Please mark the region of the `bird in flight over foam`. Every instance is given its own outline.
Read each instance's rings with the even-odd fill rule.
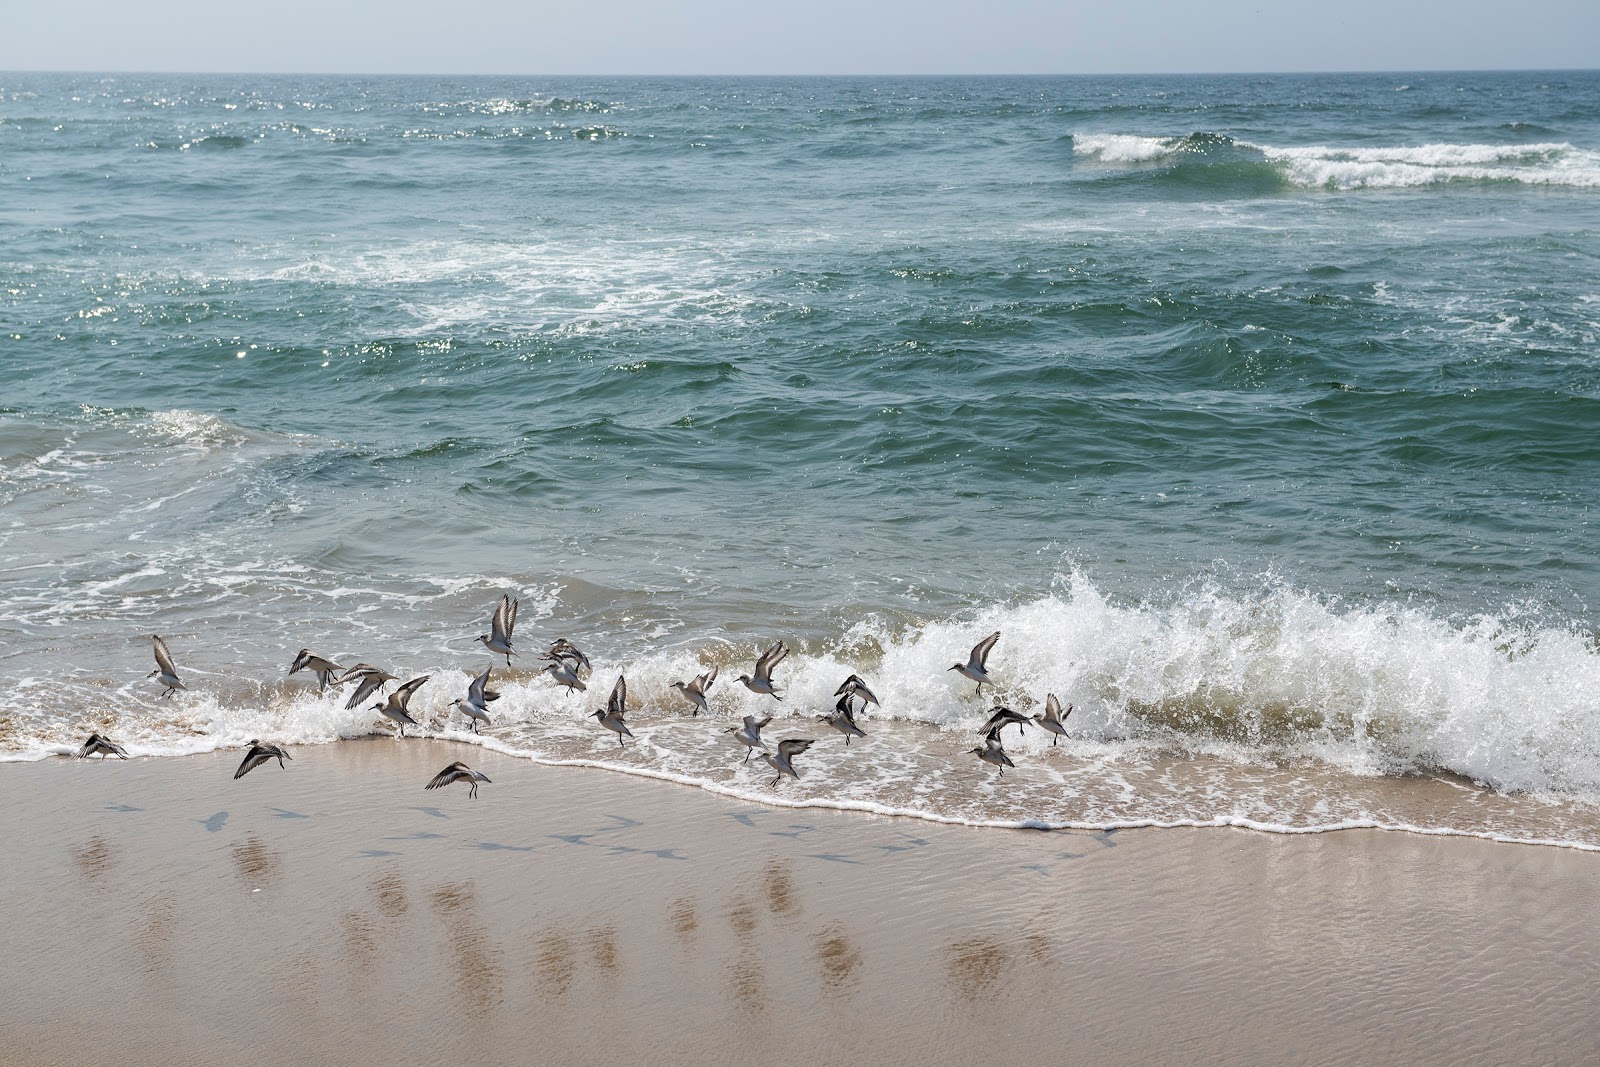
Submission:
[[[688,683],[677,681],[670,683],[671,687],[677,689],[683,697],[694,705],[695,710],[693,714],[697,716],[701,711],[709,712],[707,693],[717,678],[718,668],[714,666],[709,670],[700,674]]]
[[[164,640],[159,636],[152,636],[154,656],[157,666],[147,677],[157,677],[159,682],[165,687],[162,697],[170,697],[175,691],[187,689],[179,679],[169,650]]]
[[[820,720],[846,736],[847,747],[853,736],[866,736],[855,720],[851,702],[852,693],[843,692],[832,714],[819,716]]]
[[[467,698],[452,701],[452,706],[457,708],[471,720],[473,733],[479,733],[479,722],[489,726],[490,721],[487,711],[487,704],[498,699],[501,694],[486,688],[493,668],[491,664],[470,683]]]
[[[520,603],[508,594],[504,593],[491,618],[491,634],[480,635],[475,639],[481,642],[491,651],[505,656],[508,668],[511,664],[511,657],[514,653],[511,642]]]
[[[1031,720],[1026,716],[1020,714],[1007,707],[995,706],[989,718],[979,730],[981,734],[997,736],[1004,727],[1011,725],[1017,725],[1020,732],[1025,732],[1025,725]]]
[[[579,676],[578,667],[575,661],[564,658],[560,658],[553,661],[543,668],[541,673],[548,673],[556,683],[564,687],[568,690],[585,691],[586,685]]]
[[[868,704],[878,705],[881,709],[881,702],[858,674],[851,674],[835,692],[834,696],[843,696],[846,700],[860,699],[863,711]]]
[[[343,670],[339,665],[312,653],[303,647],[295,658],[288,672],[290,676],[302,670],[311,670],[319,680],[319,693],[333,683],[335,672]]]
[[[1003,777],[1004,767],[1015,767],[1015,765],[1005,752],[1001,744],[998,728],[987,736],[984,746],[972,749],[970,752],[977,755],[983,761],[999,768],[999,776]]]
[[[417,721],[408,712],[409,701],[414,694],[431,676],[422,676],[408,681],[388,696],[385,702],[372,704],[372,710],[378,710],[397,725],[400,737],[404,737],[404,725],[418,725]]]
[[[987,672],[986,665],[987,658],[1001,635],[998,631],[981,640],[971,651],[968,662],[964,664],[956,663],[946,670],[958,671],[961,675],[978,683],[974,694],[981,693],[981,689],[984,684],[993,684]]]
[[[588,657],[575,645],[564,637],[553,642],[547,651],[541,654],[540,658],[548,661],[568,663],[574,675],[583,671],[592,671],[592,666]]]
[[[795,756],[805,751],[815,743],[813,739],[802,739],[788,738],[779,742],[777,756],[763,750],[760,755],[770,766],[778,772],[771,784],[775,789],[785,774],[798,780],[800,776],[799,772],[793,765],[792,761]]]
[[[439,772],[424,788],[430,790],[441,788],[457,782],[466,781],[469,785],[469,798],[476,799],[479,782],[490,783],[490,779],[481,772],[473,770],[462,762],[456,761]]]
[[[258,739],[252,739],[249,743],[249,747],[233,778],[237,780],[258,766],[275,758],[279,761],[281,767],[285,766],[283,760],[292,758],[284,749],[274,744],[264,742]]]
[[[1074,708],[1069,704],[1064,712],[1055,694],[1047,694],[1047,698],[1045,711],[1032,717],[1037,724],[1052,734],[1052,748],[1057,744],[1060,736],[1067,736],[1065,721]]]
[[[114,755],[122,759],[129,758],[125,750],[119,745],[98,733],[92,732],[83,744],[77,754],[79,758],[85,758],[92,755],[99,755],[102,760],[109,756]]]
[[[741,682],[750,690],[758,694],[770,695],[777,699],[783,699],[772,682],[772,673],[788,654],[787,646],[780,640],[763,652],[756,662],[753,676],[740,675],[737,680]]]
[[[341,685],[353,679],[360,679],[357,688],[344,706],[346,710],[354,709],[373,693],[381,690],[382,686],[388,682],[398,680],[396,676],[366,663],[358,663],[336,679],[336,683]]]
[[[624,747],[623,736],[633,737],[624,720],[626,709],[626,679],[620,675],[604,709],[592,713],[603,727],[618,734],[619,747]]]
[[[729,729],[728,732],[733,733],[738,741],[747,747],[746,757],[742,762],[748,762],[753,751],[758,748],[765,750],[766,746],[760,735],[761,730],[773,720],[771,715],[757,721],[754,716],[746,715],[743,719],[743,726]]]

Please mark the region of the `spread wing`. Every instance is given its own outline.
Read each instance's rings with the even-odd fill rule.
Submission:
[[[361,675],[362,680],[345,706],[346,710],[353,709],[384,684],[385,677],[380,672],[374,672]]]
[[[710,670],[697,676],[692,686],[704,696],[714,683],[718,674],[718,668],[713,666]]]
[[[805,751],[815,743],[813,739],[785,739],[778,745],[778,753],[780,758],[790,758]]]
[[[159,667],[163,673],[176,677],[176,672],[170,652],[164,640],[158,636],[153,636],[154,657]]]
[[[470,777],[471,773],[464,763],[457,761],[448,766],[441,771],[425,786],[425,790],[432,790],[452,783],[464,774]]]
[[[1056,696],[1052,693],[1047,695],[1045,714],[1045,718],[1058,721],[1062,718],[1061,707]]]
[[[482,706],[490,698],[486,697],[486,686],[493,668],[491,666],[475,678],[469,686],[469,702]]]
[[[271,757],[257,745],[252,745],[245,755],[234,776],[235,781]]]
[[[288,673],[292,675],[303,669],[307,666],[311,655],[309,649],[302,649],[295,658],[291,665]]]
[[[973,648],[970,662],[976,663],[980,669],[986,669],[986,659],[1000,636],[1000,632],[995,632],[984,639]]]
[[[391,697],[401,709],[407,709],[410,697],[432,676],[421,676],[407,682],[400,686]]]
[[[608,715],[619,719],[623,718],[626,712],[626,699],[627,689],[624,675],[619,677],[609,698],[607,706]]]
[[[786,656],[788,651],[784,643],[780,640],[768,648],[757,661],[755,669],[756,677],[770,680],[771,673]]]
[[[493,638],[498,642],[509,644],[514,628],[520,604],[508,594],[504,594],[496,609],[491,622]]]

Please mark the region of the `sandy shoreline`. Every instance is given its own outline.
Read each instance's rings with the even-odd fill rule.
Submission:
[[[239,752],[97,764],[64,760],[0,766],[5,838],[0,884],[9,944],[0,958],[0,1064],[560,1062],[564,1063],[984,1063],[1040,1060],[1073,1063],[1582,1063],[1594,1058],[1600,1028],[1587,1011],[1600,857],[1568,850],[1369,831],[1290,837],[1235,830],[1132,830],[1113,833],[981,830],[833,811],[771,808],[604,771],[553,768],[447,742],[370,740],[296,749],[286,771],[271,764],[233,782]],[[421,790],[434,771],[459,757],[490,774],[478,800]]]

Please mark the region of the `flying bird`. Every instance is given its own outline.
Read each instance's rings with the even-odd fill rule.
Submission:
[[[975,693],[981,693],[981,689],[984,684],[993,684],[986,671],[986,661],[1001,633],[995,632],[979,642],[972,650],[966,664],[956,664],[946,669],[958,672],[962,675],[978,683]]]
[[[168,647],[160,636],[152,636],[154,655],[158,667],[146,677],[157,677],[160,684],[166,687],[162,697],[170,697],[175,691],[186,688],[179,679]]]
[[[102,760],[109,756],[114,755],[122,759],[129,758],[124,748],[98,733],[92,732],[83,744],[77,754],[79,758],[85,758],[89,756],[99,754]]]
[[[319,692],[326,689],[333,682],[335,672],[343,670],[339,665],[319,656],[312,654],[309,649],[302,648],[290,667],[288,674],[292,675],[302,670],[311,670],[316,676],[319,683]]]
[[[882,704],[858,674],[851,674],[835,692],[834,696],[841,696],[848,699],[853,697],[861,699],[863,710],[868,703],[881,706]]]
[[[1025,724],[1030,721],[1029,717],[1020,714],[1007,707],[997,706],[993,710],[991,716],[979,730],[979,733],[997,736],[1004,727],[1014,724],[1018,726],[1020,732],[1025,732]]]
[[[568,661],[575,673],[579,670],[592,671],[592,666],[587,656],[576,646],[564,637],[555,641],[540,658],[553,661]]]
[[[785,774],[798,780],[800,773],[792,764],[793,757],[807,750],[815,742],[810,739],[789,739],[781,740],[778,746],[778,753],[775,757],[766,751],[761,752],[762,758],[774,769],[778,772],[771,784],[775,789]]]
[[[491,651],[505,656],[508,668],[514,651],[511,642],[520,603],[508,594],[504,593],[491,618],[491,633],[487,635],[480,635],[475,639],[481,642]]]
[[[399,736],[404,738],[404,725],[418,725],[417,721],[408,714],[409,701],[418,688],[432,676],[422,676],[408,681],[387,697],[385,702],[372,704],[372,710],[378,710],[386,717],[395,722],[399,729]]]
[[[846,736],[847,747],[853,736],[866,736],[856,722],[851,705],[851,693],[845,692],[839,699],[832,714],[819,716],[820,720]]]
[[[488,703],[499,699],[500,693],[486,689],[492,669],[492,665],[470,682],[467,698],[452,701],[451,706],[456,707],[471,720],[474,734],[479,733],[478,723],[490,724],[487,708]]]
[[[741,682],[750,690],[758,694],[770,695],[779,700],[782,699],[772,682],[771,673],[781,663],[788,653],[786,645],[780,640],[768,648],[757,660],[754,670],[754,676],[740,675],[737,680]]]
[[[264,742],[258,739],[252,739],[249,743],[249,747],[233,778],[237,780],[256,767],[277,757],[281,767],[285,766],[283,760],[292,758],[284,749],[274,744]]]
[[[1073,709],[1073,705],[1068,705],[1065,711],[1062,710],[1058,700],[1054,694],[1047,694],[1046,708],[1044,712],[1033,716],[1033,720],[1052,734],[1052,748],[1057,744],[1060,736],[1067,736],[1065,721]]]
[[[336,684],[342,684],[353,679],[360,679],[356,689],[345,705],[346,710],[354,709],[373,693],[381,690],[382,686],[388,682],[398,680],[396,676],[366,663],[359,663],[348,670],[336,680]]]
[[[623,736],[633,737],[624,720],[626,709],[626,679],[620,675],[608,700],[606,708],[592,713],[603,727],[618,734],[619,747],[624,747]]]
[[[748,763],[751,754],[756,748],[766,749],[759,732],[772,721],[772,715],[758,720],[753,716],[747,715],[743,717],[743,726],[732,728],[726,732],[733,733],[738,741],[747,747],[747,752],[745,758],[742,762]]]
[[[490,779],[481,772],[473,770],[462,762],[456,761],[438,773],[424,788],[430,790],[441,788],[462,780],[469,784],[469,798],[476,799],[479,782],[490,783]]]
[[[586,691],[586,684],[579,678],[577,665],[574,661],[567,659],[557,659],[542,669],[541,673],[548,673],[556,683],[570,690]]]
[[[1015,767],[1015,765],[1005,752],[1002,746],[997,729],[987,736],[984,747],[973,748],[970,752],[977,755],[983,761],[999,768],[999,776],[1003,777],[1004,767]]]
[[[684,698],[691,702],[695,708],[693,714],[697,716],[702,711],[709,712],[707,693],[717,678],[718,668],[714,666],[708,671],[700,674],[688,683],[677,681],[670,683],[672,688],[677,689]]]

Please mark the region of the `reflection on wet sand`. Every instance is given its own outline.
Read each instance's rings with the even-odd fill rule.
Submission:
[[[373,919],[361,913],[352,911],[344,914],[341,923],[343,958],[353,975],[363,981],[370,975],[377,946],[377,934]]]
[[[790,864],[775,859],[768,864],[762,875],[762,886],[769,911],[775,915],[784,916],[798,915],[802,911]]]
[[[1008,955],[1004,946],[995,937],[979,936],[964,939],[951,944],[946,951],[946,970],[951,982],[961,994],[969,999],[991,998],[999,992],[1002,975],[1008,964]]]
[[[391,872],[382,876],[372,883],[371,888],[376,897],[377,907],[383,915],[393,917],[405,913],[408,909],[408,900],[404,881],[398,873]]]
[[[118,857],[118,850],[98,833],[71,852],[76,865],[81,872],[91,879],[98,879],[108,873],[116,864]]]
[[[503,978],[499,951],[492,932],[478,917],[476,892],[473,883],[469,881],[437,885],[430,893],[431,905],[447,926],[447,960],[456,979],[458,992],[470,1016],[481,1019],[500,1003],[503,995]]]
[[[674,933],[687,946],[692,944],[699,925],[695,904],[692,898],[682,898],[673,905],[669,913],[669,922]]]
[[[573,943],[569,937],[557,930],[549,930],[539,937],[535,947],[536,972],[541,988],[547,996],[560,996],[566,993],[577,971],[577,961]]]
[[[232,857],[238,877],[247,883],[271,879],[278,874],[281,863],[281,854],[270,849],[252,832],[244,842],[232,844]]]
[[[816,953],[826,987],[836,989],[849,985],[863,964],[863,957],[859,948],[840,922],[827,925],[818,935]]]

